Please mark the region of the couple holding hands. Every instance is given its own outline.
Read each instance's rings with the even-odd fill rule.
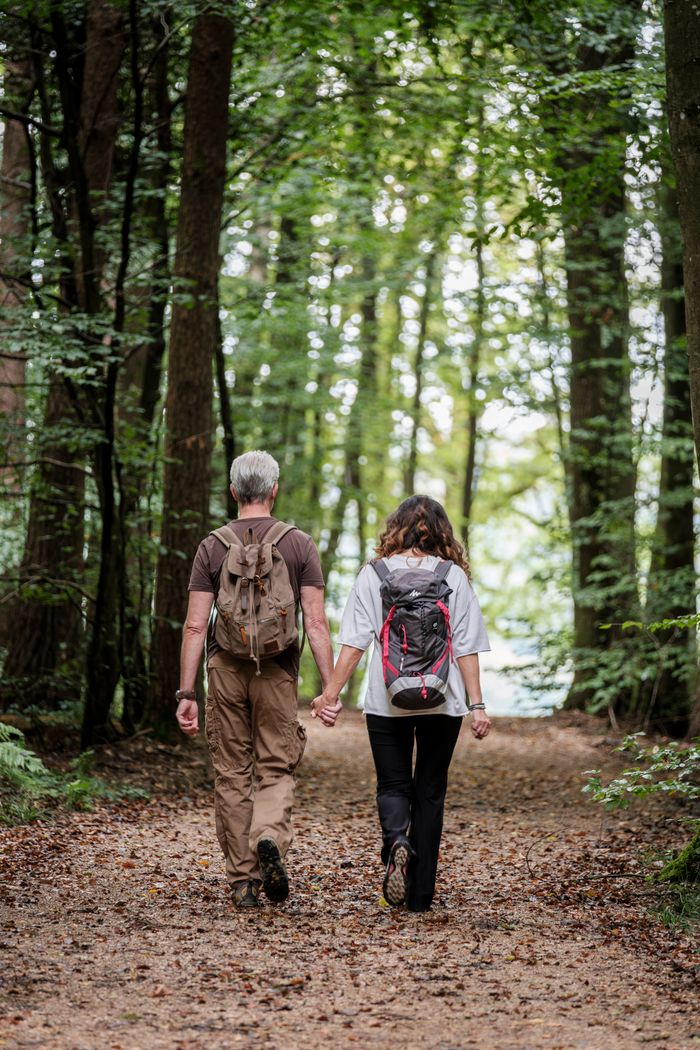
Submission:
[[[433,900],[449,767],[464,717],[470,714],[472,735],[482,740],[491,729],[480,691],[478,653],[490,648],[465,554],[440,503],[423,494],[409,497],[389,516],[376,548],[376,558],[360,569],[343,613],[339,635],[340,651],[335,665],[323,600],[324,583],[318,551],[310,535],[271,516],[279,481],[279,466],[269,453],[253,450],[233,460],[230,487],[238,506],[238,518],[207,536],[198,546],[191,572],[187,617],[184,623],[176,719],[184,733],[194,736],[200,727],[195,684],[205,640],[207,652],[206,736],[215,772],[215,822],[234,903],[239,908],[259,908],[261,889],[270,901],[282,902],[290,891],[284,857],[291,842],[295,775],[307,737],[296,716],[300,648],[296,628],[296,611],[301,605],[306,633],[324,691],[311,702],[311,714],[331,729],[342,711],[340,693],[373,642],[363,707],[377,776],[377,803],[382,835],[383,895],[389,904],[417,912],[428,911]]]

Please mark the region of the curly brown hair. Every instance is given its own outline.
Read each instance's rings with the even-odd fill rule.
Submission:
[[[414,495],[404,500],[387,519],[385,528],[375,549],[378,557],[389,557],[393,554],[406,550],[416,550],[450,560],[461,567],[470,578],[471,572],[467,555],[463,547],[455,537],[451,524],[443,507],[440,503],[426,495]]]

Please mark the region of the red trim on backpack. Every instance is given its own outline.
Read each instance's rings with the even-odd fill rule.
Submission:
[[[452,643],[452,630],[449,610],[442,601],[438,600],[436,602],[437,606],[443,614],[447,627],[447,631],[448,635],[447,640],[447,651],[449,651],[451,661],[454,662]]]
[[[440,657],[431,670],[431,673],[436,674],[438,670],[443,663],[446,657],[450,652],[450,648],[448,644]]]
[[[396,611],[396,605],[393,605],[389,611],[380,632],[380,641],[382,644],[382,670],[385,683],[387,675],[387,668],[390,668],[398,676],[398,672],[389,661],[389,637],[391,622]]]

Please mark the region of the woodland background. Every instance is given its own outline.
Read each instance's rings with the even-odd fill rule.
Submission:
[[[6,718],[81,729],[83,747],[138,729],[172,733],[180,633],[192,554],[203,535],[236,511],[226,491],[230,458],[250,448],[267,448],[283,466],[277,513],[313,534],[322,551],[331,615],[336,617],[358,564],[371,553],[383,517],[407,494],[424,490],[442,500],[470,551],[475,583],[491,629],[520,656],[511,673],[537,700],[607,714],[613,724],[683,735],[698,731],[692,400],[700,420],[700,21],[691,0],[496,3],[437,0],[298,3],[260,0],[170,4],[156,0],[19,0],[1,7],[0,407],[1,504],[0,701]],[[304,664],[302,689],[315,687],[311,664]]]

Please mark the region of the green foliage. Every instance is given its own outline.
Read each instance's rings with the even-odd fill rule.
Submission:
[[[143,798],[148,796],[143,790],[111,785],[91,772],[94,756],[93,752],[87,750],[71,763],[68,772],[63,773],[48,769],[40,757],[26,747],[23,732],[0,721],[0,823],[11,824],[26,823],[45,814],[52,808],[60,806],[73,810],[90,811],[96,800],[117,801],[128,798]]]
[[[626,807],[634,797],[644,798],[656,794],[693,799],[700,797],[700,742],[687,745],[676,742],[645,747],[639,743],[643,733],[636,733],[626,737],[616,751],[631,754],[634,764],[604,785],[599,770],[587,771],[588,781],[583,790],[591,795],[592,799],[608,808]]]
[[[658,906],[656,913],[663,924],[671,928],[687,933],[695,933],[700,926],[700,890],[692,886],[684,885],[666,885],[663,903]]]
[[[579,598],[596,613],[615,603],[625,628],[642,623],[630,593],[644,595],[660,462],[660,420],[650,411],[664,357],[658,304],[663,58],[656,13],[603,0],[518,4],[372,3],[360,5],[237,4],[227,184],[221,245],[220,318],[226,387],[231,401],[236,451],[266,446],[283,465],[278,512],[313,534],[322,547],[334,624],[359,562],[369,554],[383,518],[407,492],[409,457],[417,453],[413,486],[443,499],[459,533],[468,534],[475,584],[491,627],[527,662],[511,668],[511,679],[553,702],[562,699],[575,665],[588,672],[589,710],[613,710],[623,694],[640,725],[667,701],[653,692],[662,660],[647,630],[584,653],[572,650],[572,591],[570,341],[564,236],[573,216],[588,216],[625,166],[628,204],[592,224],[586,316],[628,300],[637,495],[636,570],[600,561]],[[104,512],[115,498],[124,591],[117,621],[126,722],[139,723],[148,675],[153,593],[162,521],[187,510],[188,492],[176,507],[162,507],[163,425],[164,355],[147,392],[145,358],[166,339],[168,312],[192,296],[170,273],[178,209],[187,64],[192,24],[202,5],[137,4],[145,120],[130,213],[130,254],[124,285],[125,323],[116,325],[114,287],[122,258],[128,159],[135,142],[135,89],[125,60],[118,84],[119,131],[109,185],[93,222],[103,270],[98,305],[89,311],[74,295],[82,248],[66,139],[41,130],[66,124],[49,7],[19,4],[20,18],[3,19],[8,45],[21,48],[30,15],[42,42],[42,89],[30,97],[34,201],[27,237],[17,239],[12,271],[32,278],[4,333],[4,351],[27,356],[25,417],[20,454],[11,422],[0,426],[0,467],[17,457],[17,484],[0,507],[0,561],[9,568],[1,597],[54,610],[80,611],[78,636],[62,647],[29,699],[26,678],[5,683],[4,705],[84,703],[84,654],[99,590]],[[21,572],[30,508],[57,507],[49,521],[52,568],[71,541],[75,548],[57,589],[54,572]],[[77,86],[84,61],[85,5],[55,4],[68,23],[69,68]],[[227,465],[220,439],[213,460],[212,524],[225,516]],[[627,244],[628,278],[605,288],[606,249],[622,238]],[[583,524],[611,537],[621,514],[609,499]],[[475,421],[473,501],[470,521],[462,518],[471,421]],[[170,116],[165,140],[153,82],[159,57],[167,54],[164,108]],[[600,441],[590,459],[614,472],[629,448]],[[113,437],[113,493],[106,493],[96,463]],[[581,48],[608,54],[597,70],[578,67]],[[105,376],[117,369],[117,410],[104,403]],[[606,415],[590,413],[586,433],[605,433]],[[635,42],[630,61],[607,51],[619,41]],[[654,617],[672,611],[666,577]],[[48,411],[57,389],[65,400],[60,412]],[[672,646],[661,638],[662,656],[672,666]],[[49,473],[46,463],[68,464],[64,474]],[[658,619],[664,630],[693,624]],[[66,476],[82,480],[66,494]],[[66,224],[51,221],[63,207]]]

